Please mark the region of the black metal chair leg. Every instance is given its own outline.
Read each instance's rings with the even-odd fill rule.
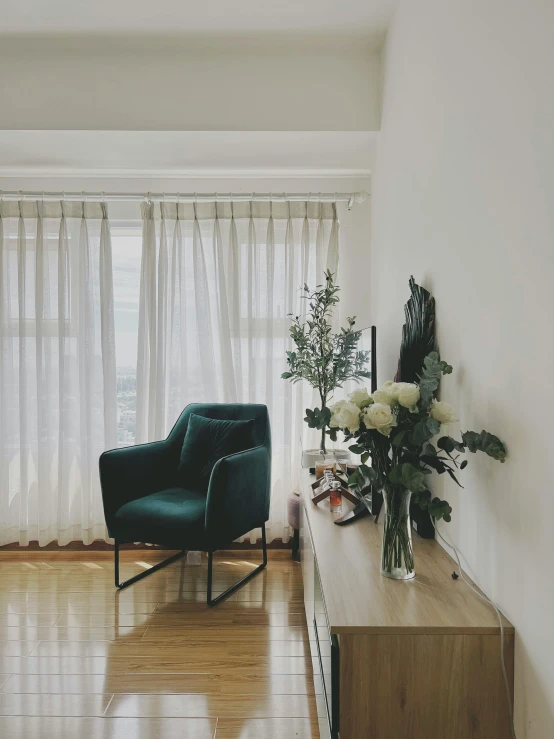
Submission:
[[[119,586],[119,545],[116,539],[114,547],[114,573],[115,585],[117,589]]]
[[[207,605],[213,607],[233,593],[260,572],[267,566],[267,549],[265,523],[261,525],[262,535],[262,540],[263,560],[261,564],[240,580],[215,598],[212,599],[213,553],[213,551],[208,552],[208,571],[207,594]]]
[[[117,589],[122,589],[152,574],[160,569],[185,556],[187,550],[183,550],[155,565],[149,569],[121,583],[119,581],[119,550],[120,544],[116,540],[114,550],[114,563],[115,585]]]

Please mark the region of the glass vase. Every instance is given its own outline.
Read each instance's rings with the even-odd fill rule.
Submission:
[[[384,488],[383,493],[384,515],[384,525],[381,562],[381,574],[391,579],[406,580],[412,579],[415,575],[411,530],[410,509],[411,492],[402,487],[390,485]]]

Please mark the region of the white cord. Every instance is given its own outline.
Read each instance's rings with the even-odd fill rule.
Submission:
[[[504,627],[501,613],[495,602],[487,596],[478,591],[466,578],[463,572],[459,555],[457,548],[446,540],[436,526],[434,518],[429,516],[436,532],[445,545],[454,552],[458,566],[459,574],[464,583],[480,598],[494,608],[499,621],[501,642],[500,653],[502,673],[504,681],[509,712],[510,727],[512,739],[517,739],[515,731],[512,701],[505,663],[504,650]]]

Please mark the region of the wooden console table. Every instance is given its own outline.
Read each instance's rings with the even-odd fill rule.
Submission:
[[[328,499],[316,506],[312,503],[310,485],[315,478],[303,470],[303,501],[300,532],[305,606],[314,657],[320,661],[325,702],[332,739],[507,739],[510,735],[507,702],[500,661],[500,630],[495,611],[481,600],[460,580],[452,579],[455,563],[435,540],[424,540],[414,535],[416,579],[406,582],[393,581],[379,575],[382,527],[368,517],[343,527],[334,525]],[[514,628],[505,618],[505,661],[513,696]]]

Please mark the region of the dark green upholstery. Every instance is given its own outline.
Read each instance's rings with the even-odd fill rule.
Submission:
[[[176,548],[182,548],[183,541],[187,541],[187,547],[191,549],[202,549],[204,544],[204,528],[206,512],[206,493],[178,488],[170,488],[124,504],[116,513],[114,519],[118,529],[118,539],[125,541],[139,541],[158,542],[163,539],[168,543],[173,540]]]
[[[100,474],[106,523],[111,537],[120,542],[141,541],[175,548],[208,551],[224,548],[235,539],[264,524],[269,518],[271,449],[270,427],[267,406],[255,404],[191,404],[185,409],[167,438],[162,441],[104,452],[100,459]],[[179,470],[181,451],[191,414],[213,419],[253,421],[251,449],[222,457],[213,467],[207,490],[184,488],[185,480],[194,478],[193,470],[187,476],[187,468]]]
[[[193,486],[199,490],[207,491],[212,471],[217,461],[223,457],[251,448],[252,442],[253,420],[226,420],[209,418],[193,413],[191,413],[180,456],[179,471],[183,486]]]

